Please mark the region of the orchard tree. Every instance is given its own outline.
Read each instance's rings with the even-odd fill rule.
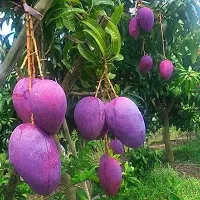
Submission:
[[[167,160],[171,162],[174,160],[172,149],[170,142],[169,126],[170,124],[170,114],[173,110],[176,104],[180,105],[180,104],[191,96],[196,94],[196,90],[199,83],[198,63],[199,63],[198,53],[199,43],[199,9],[195,1],[155,1],[144,4],[153,10],[155,17],[155,23],[152,31],[148,33],[140,30],[140,35],[136,30],[132,35],[130,29],[130,17],[126,17],[126,23],[120,26],[122,35],[122,41],[125,41],[121,53],[127,57],[122,62],[117,64],[117,72],[116,83],[120,83],[120,88],[125,88],[125,94],[130,96],[136,100],[143,108],[145,117],[147,124],[152,113],[158,112],[163,122],[163,139],[166,149]],[[171,75],[171,70],[170,65],[167,71],[170,74],[163,75],[161,60],[170,60],[174,66],[174,71],[171,78],[167,75]],[[152,64],[146,59],[146,68],[152,70],[144,75],[141,70],[142,65],[141,62],[142,55],[149,55],[153,60],[153,68],[151,69]],[[133,8],[141,3],[137,1],[133,4],[129,1],[129,6]],[[137,30],[137,25],[133,29]],[[129,32],[127,31],[129,27]]]
[[[109,196],[115,196],[119,189],[122,181],[122,170],[118,160],[112,157],[111,148],[114,152],[118,152],[119,148],[123,147],[121,141],[126,145],[133,148],[137,148],[142,145],[144,141],[145,129],[144,122],[141,114],[136,105],[129,98],[118,97],[114,87],[110,81],[115,77],[112,73],[114,66],[114,61],[121,61],[124,57],[120,54],[121,46],[121,37],[117,26],[123,14],[123,5],[112,1],[105,1],[101,2],[97,1],[87,2],[75,1],[45,1],[39,1],[35,7],[38,11],[29,6],[25,1],[14,3],[18,9],[24,10],[25,24],[5,58],[0,69],[1,84],[14,67],[20,68],[18,75],[21,78],[17,83],[13,91],[13,104],[17,114],[23,122],[13,130],[9,143],[9,158],[15,170],[12,175],[5,196],[6,199],[12,199],[13,191],[17,184],[18,174],[28,183],[33,190],[42,195],[46,195],[52,192],[58,185],[61,173],[61,163],[58,151],[61,149],[59,140],[55,135],[59,130],[64,121],[63,129],[72,154],[76,157],[77,153],[71,140],[65,118],[65,114],[67,106],[64,90],[67,95],[73,87],[77,91],[81,91],[84,89],[96,91],[92,97],[87,97],[80,100],[74,112],[74,118],[80,134],[85,140],[96,140],[103,130],[105,123],[120,141],[115,139],[114,146],[109,147],[107,133],[107,129],[103,134],[105,142],[105,155],[101,158],[98,174],[101,185]],[[67,188],[71,179],[64,172],[63,177],[66,189],[74,199],[76,195]],[[79,182],[83,182],[83,187],[87,195],[87,199],[91,199],[87,184],[84,180]],[[51,4],[51,7],[46,14],[38,29],[38,20],[41,20],[42,16]],[[55,81],[43,79],[47,77],[55,79],[62,85],[63,89]],[[105,101],[113,100],[106,106],[98,97]],[[9,7],[11,3],[1,2],[5,8]],[[74,86],[78,75],[80,78]],[[35,175],[37,170],[41,176]],[[23,48],[26,40],[26,49]],[[105,166],[109,168],[105,172]],[[120,121],[124,118],[123,124]],[[37,148],[43,148],[41,151]],[[134,120],[131,115],[135,116]],[[114,122],[112,118],[116,118]],[[32,160],[34,156],[34,163]],[[2,19],[5,20],[6,16]]]
[[[169,126],[170,114],[176,104],[181,102],[193,94],[199,81],[199,74],[194,71],[198,62],[197,53],[199,42],[199,32],[197,22],[196,3],[192,1],[174,1],[166,2],[158,1],[148,2],[136,1],[134,13],[139,17],[130,22],[129,7],[132,7],[132,2],[126,1],[122,4],[118,1],[53,0],[41,0],[35,5],[35,1],[0,1],[4,15],[1,21],[5,21],[10,17],[15,28],[15,40],[12,46],[9,46],[8,37],[2,39],[2,45],[6,50],[5,57],[0,69],[0,83],[3,84],[12,71],[19,80],[16,85],[13,92],[13,104],[17,114],[23,123],[14,129],[9,142],[9,154],[10,160],[16,171],[12,173],[5,195],[5,199],[12,199],[19,177],[17,173],[39,194],[46,195],[55,190],[61,174],[61,157],[63,166],[62,181],[66,195],[71,199],[76,199],[76,194],[80,194],[74,185],[80,183],[86,194],[86,199],[91,199],[91,191],[87,180],[98,180],[108,196],[114,197],[118,192],[122,182],[122,169],[115,153],[123,153],[123,145],[133,148],[138,148],[143,144],[145,136],[145,127],[143,116],[148,125],[148,120],[155,112],[159,113],[164,125],[163,137],[166,147],[168,161],[174,161],[170,143]],[[92,176],[96,171],[96,166],[81,176],[76,169],[72,169],[71,164],[76,162],[76,166],[80,166],[79,159],[84,156],[81,151],[80,141],[87,141],[103,139],[105,143],[104,153],[101,158],[97,177]],[[61,143],[56,135],[57,132],[63,133],[67,146],[68,153],[73,154],[74,160],[62,156]],[[72,140],[74,128],[78,133],[77,140],[75,146]],[[160,68],[161,79],[157,68],[151,65],[157,65],[165,59]],[[87,162],[86,166],[93,166],[91,162]],[[40,177],[35,174],[39,169]],[[175,65],[177,67],[171,77]],[[65,116],[67,107],[67,122]],[[118,95],[130,97],[119,97]],[[114,137],[115,139],[109,144]]]

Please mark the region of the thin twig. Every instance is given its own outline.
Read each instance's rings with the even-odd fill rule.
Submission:
[[[104,76],[104,72],[101,77],[96,91],[95,96],[96,98],[98,96],[99,88],[100,90],[101,84]]]
[[[107,155],[109,155],[108,144],[108,138],[106,133],[104,137],[105,145],[105,151]]]
[[[142,50],[144,54],[145,55],[146,55],[145,48],[145,41],[143,41]]]
[[[27,55],[26,55],[22,64],[20,68],[22,70],[26,64],[27,60]]]
[[[110,101],[112,99],[110,95],[108,90],[107,89],[107,94]]]
[[[118,97],[118,95],[117,95],[115,90],[107,74],[106,77],[106,78],[112,90],[115,97]]]
[[[161,32],[162,40],[163,53],[165,60],[166,58],[165,48],[164,39],[164,34],[162,24],[162,15],[160,12],[160,17],[159,15],[160,19]]]
[[[69,92],[68,95],[71,96],[94,96],[96,93],[97,92]],[[101,93],[99,92],[98,92],[99,95]]]

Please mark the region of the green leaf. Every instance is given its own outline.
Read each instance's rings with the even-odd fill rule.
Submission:
[[[78,199],[83,200],[87,200],[88,199],[87,196],[86,192],[82,189],[79,188],[77,191],[77,193]]]
[[[116,55],[116,56],[111,58],[109,61],[115,61],[113,60],[117,61],[121,61],[124,60],[124,56],[120,54]]]
[[[110,34],[111,38],[111,44],[109,53],[112,55],[115,54],[113,55],[118,55],[120,53],[121,47],[121,37],[118,29],[117,26],[110,21],[108,21],[106,28],[107,29],[105,29],[108,34]]]
[[[117,94],[121,93],[120,92],[120,86],[117,84],[115,84],[114,88]]]
[[[75,18],[73,14],[67,14],[69,15],[65,15],[67,16],[63,18],[63,25],[68,29],[71,31],[75,31]]]
[[[106,33],[101,26],[97,21],[91,18],[87,18],[87,19],[86,21],[82,21],[82,23],[83,23],[88,27],[94,31],[97,35],[100,35],[98,36],[105,40],[106,34]]]
[[[186,80],[185,83],[185,94],[188,95],[190,88],[190,80]]]
[[[78,43],[77,47],[79,51],[79,52],[84,58],[90,62],[96,62],[96,60],[93,53],[83,45],[79,44]]]
[[[111,0],[93,0],[93,6],[94,6],[103,5],[101,4],[107,5],[114,6],[114,2]]]
[[[198,55],[198,46],[194,47],[191,49],[191,60],[193,64],[196,62]]]
[[[110,80],[114,79],[116,76],[115,74],[109,73],[108,75]]]
[[[92,87],[91,86],[91,85],[85,81],[81,80],[80,79],[82,87],[87,89]]]
[[[124,4],[122,4],[117,7],[112,15],[110,20],[116,25],[118,24],[123,14],[124,6]]]
[[[58,29],[62,29],[63,27],[62,19],[60,18],[59,18],[55,21],[56,23],[56,28]]]
[[[175,194],[174,193],[170,193],[169,198],[169,200],[181,200],[181,198]]]
[[[87,12],[83,9],[79,8],[68,7],[67,11],[65,12],[68,14],[73,13],[76,14],[74,13],[79,13],[86,14],[87,16]]]
[[[96,42],[98,45],[98,46],[100,49],[103,56],[104,58],[106,56],[107,50],[106,44],[104,40],[100,37],[98,37],[100,36],[93,31],[88,29],[87,29],[83,31],[89,34],[89,35],[93,37],[93,38]]]

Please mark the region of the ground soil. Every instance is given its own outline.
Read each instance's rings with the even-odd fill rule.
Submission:
[[[174,147],[178,146],[183,145],[183,144],[188,142],[187,138],[183,137],[181,138],[180,138],[177,140],[171,140],[171,143],[173,147]],[[156,143],[152,143],[150,146],[150,148],[157,149],[164,149],[165,147],[163,143],[162,142],[158,142]]]
[[[200,179],[200,165],[195,164],[191,163],[180,163],[176,162],[172,164],[172,166],[174,169],[178,171],[181,176],[193,177],[199,179]]]
[[[193,177],[199,179],[200,179],[200,165],[192,163],[186,162],[174,162],[174,163],[170,165],[176,170],[178,171],[181,176]],[[184,144],[188,142],[187,138],[183,137],[184,138],[180,138],[177,140],[172,140],[171,143],[173,147],[176,147]],[[164,149],[165,147],[163,143],[155,143],[150,145],[150,148],[157,149]]]

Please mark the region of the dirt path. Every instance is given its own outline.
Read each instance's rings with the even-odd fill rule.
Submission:
[[[171,166],[177,171],[178,171],[181,176],[185,176],[192,177],[199,179],[200,179],[200,165],[187,162],[177,162],[175,161]],[[172,140],[171,143],[173,147],[176,147],[184,144],[188,142],[187,138],[180,138],[177,140]],[[151,145],[150,144],[150,148],[155,149],[164,149],[165,147],[163,143],[155,143]]]
[[[171,140],[171,143],[173,147],[179,146],[184,144],[188,142],[187,138],[183,137],[184,138],[180,138],[177,140]],[[165,145],[161,142],[159,143],[152,143],[150,146],[150,148],[155,149],[164,149],[165,147]]]
[[[191,163],[180,163],[176,162],[172,164],[172,167],[179,172],[180,175],[183,176],[193,177],[199,179],[200,179],[200,165],[195,164]]]

